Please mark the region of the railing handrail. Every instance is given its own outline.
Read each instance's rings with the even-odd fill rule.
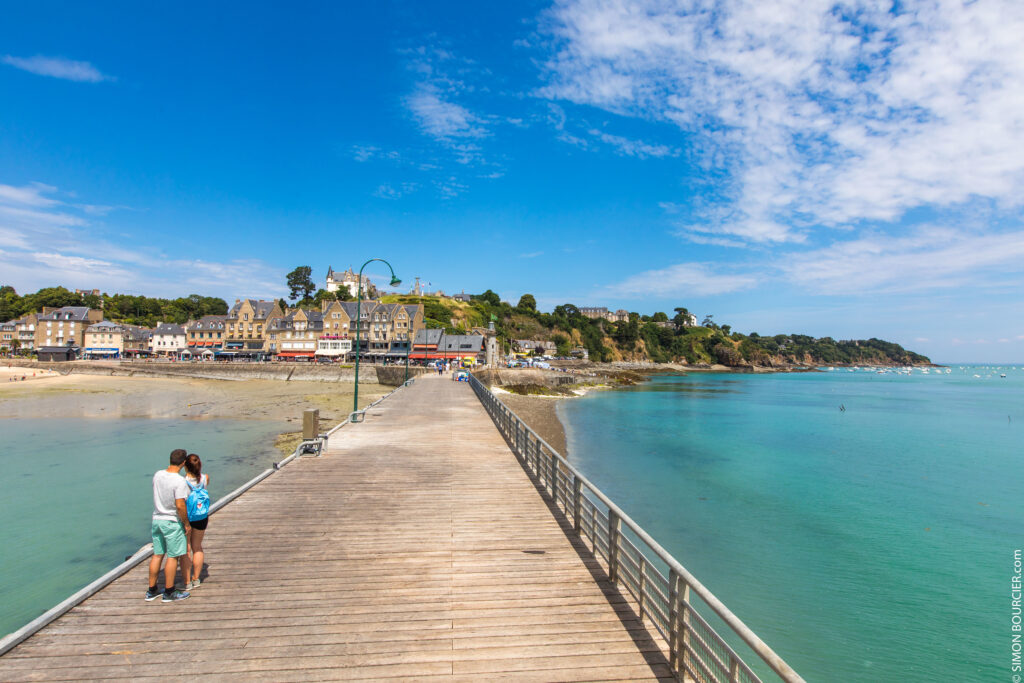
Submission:
[[[470,382],[479,398],[484,402],[484,396],[514,419],[538,444],[542,444],[557,462],[606,506],[610,513],[631,531],[675,574],[738,636],[783,680],[789,683],[804,683],[804,679],[747,626],[688,570],[656,541],[638,524],[595,485],[581,473],[480,382],[474,375],[470,374]],[[616,570],[610,568],[610,573],[614,574]],[[515,449],[519,447],[517,441]]]

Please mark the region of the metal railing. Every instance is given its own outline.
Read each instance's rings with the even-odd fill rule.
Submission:
[[[470,383],[486,410],[517,456],[584,542],[588,542],[593,556],[604,562],[610,580],[626,589],[638,606],[641,619],[648,619],[668,646],[671,669],[680,680],[704,683],[758,683],[762,680],[698,610],[698,599],[705,607],[704,614],[714,615],[782,680],[788,683],[803,683],[803,679],[671,555],[498,399],[474,376],[470,375]]]

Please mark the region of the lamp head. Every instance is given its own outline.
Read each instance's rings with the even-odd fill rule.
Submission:
[[[400,279],[393,275],[391,279],[390,284],[391,287],[395,287],[402,283],[401,279]]]

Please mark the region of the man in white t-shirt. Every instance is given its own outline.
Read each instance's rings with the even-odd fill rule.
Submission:
[[[187,552],[186,536],[189,530],[186,502],[190,489],[184,478],[179,475],[188,453],[182,449],[176,449],[170,453],[170,464],[168,468],[155,473],[153,479],[154,510],[152,520],[153,555],[149,567],[149,587],[145,596],[146,601],[154,600],[161,595],[157,585],[160,566],[166,553],[167,557],[165,568],[165,586],[162,602],[172,602],[188,598],[190,593],[175,589],[175,579],[178,558]]]

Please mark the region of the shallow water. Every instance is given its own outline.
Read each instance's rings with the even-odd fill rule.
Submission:
[[[627,390],[596,393],[558,405],[568,428],[571,460],[809,681],[962,681],[1009,680],[1011,632],[1010,578],[1014,549],[1024,546],[1021,524],[1024,519],[1024,369],[960,369],[948,374],[880,375],[864,371],[763,375],[700,374],[661,378]]]
[[[284,427],[274,422],[246,420],[196,420],[136,418],[94,419],[85,418],[39,419],[0,419],[0,470],[4,491],[0,499],[0,596],[0,635],[17,629],[124,560],[148,542],[152,505],[152,473],[167,466],[170,451],[180,447],[199,454],[212,478],[211,497],[214,501],[270,466],[280,455],[273,446],[274,438]]]

